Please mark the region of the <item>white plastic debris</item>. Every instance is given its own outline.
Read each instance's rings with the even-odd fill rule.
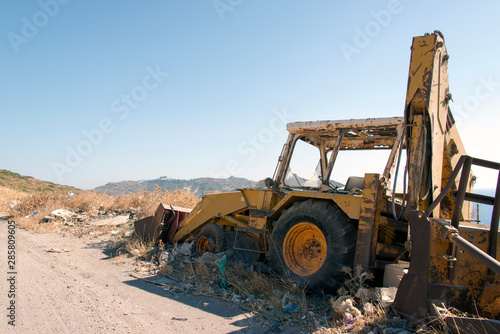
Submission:
[[[355,317],[361,315],[361,313],[357,308],[353,306],[353,302],[351,298],[348,296],[341,296],[335,300],[331,299],[331,304],[334,310],[338,313],[344,313],[342,314],[348,313],[354,315]]]
[[[397,288],[395,287],[391,287],[387,288],[383,287],[384,288],[376,288],[376,292],[378,296],[379,300],[381,306],[385,308],[391,305],[394,301],[397,292]]]
[[[74,218],[79,219],[82,217],[68,210],[64,209],[58,209],[51,212],[51,215],[55,217],[62,218],[65,220]]]
[[[7,202],[7,204],[10,209],[13,209],[21,202],[17,200],[14,200],[12,201]]]
[[[191,242],[182,244],[182,245],[179,249],[179,253],[186,256],[190,256],[191,255],[191,251],[192,245],[194,241]]]
[[[365,315],[369,315],[370,316],[375,314],[375,309],[374,305],[368,302],[366,302],[363,306],[363,308]]]

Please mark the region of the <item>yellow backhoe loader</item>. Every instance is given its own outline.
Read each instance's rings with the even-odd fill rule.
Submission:
[[[394,306],[408,317],[418,319],[439,308],[433,299],[467,311],[476,310],[490,317],[498,317],[500,312],[498,225],[500,208],[498,188],[495,198],[471,193],[475,178],[471,171],[471,164],[500,169],[500,164],[467,157],[448,104],[451,99],[448,83],[447,65],[449,58],[442,34],[437,32],[413,38],[404,116],[398,117],[289,123],[286,127],[289,133],[273,177],[267,179],[254,189],[243,189],[228,193],[206,194],[198,205],[191,210],[161,204],[154,217],[136,223],[136,231],[141,237],[179,243],[194,237],[194,250],[198,253],[223,251],[228,247],[243,251],[270,264],[272,270],[283,276],[304,284],[315,292],[334,292],[344,281],[344,267],[361,266],[364,270],[374,272],[380,280],[386,266],[401,260],[409,261],[409,272],[403,277]],[[356,164],[366,166],[366,172],[363,176],[351,175],[344,184],[337,182],[336,167],[341,161],[343,152],[357,152],[359,159]],[[471,201],[494,205],[491,227],[468,223],[471,217]],[[383,170],[371,170],[373,155],[368,160],[363,157],[369,151],[380,153],[386,162]],[[313,175],[306,179],[294,170],[308,164]]]

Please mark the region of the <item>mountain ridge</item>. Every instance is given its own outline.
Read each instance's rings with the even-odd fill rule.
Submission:
[[[198,195],[201,195],[208,192],[212,192],[216,191],[223,192],[231,191],[240,188],[248,188],[256,186],[257,182],[244,178],[240,178],[232,176],[224,179],[220,178],[203,177],[190,179],[176,179],[170,178],[163,176],[158,178],[149,180],[139,180],[135,181],[131,180],[115,182],[109,182],[104,185],[94,188],[93,191],[117,196],[129,193],[154,190],[156,185],[164,189],[170,191],[181,189],[189,189]]]
[[[3,169],[0,169],[0,186],[24,193],[57,192],[61,192],[76,191],[80,189],[70,186],[58,184],[52,182],[40,180],[33,177],[29,176],[22,175],[18,173]]]

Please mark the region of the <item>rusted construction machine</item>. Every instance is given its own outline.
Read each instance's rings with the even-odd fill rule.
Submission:
[[[287,127],[289,135],[278,162],[274,177],[266,179],[261,187],[216,194],[206,194],[201,202],[190,212],[161,204],[154,218],[135,225],[139,235],[162,239],[166,242],[182,242],[194,237],[194,250],[198,253],[223,251],[227,246],[257,255],[279,274],[305,284],[314,291],[333,292],[344,280],[343,268],[357,266],[381,276],[386,265],[402,260],[410,261],[409,273],[403,278],[395,305],[408,316],[421,317],[428,311],[428,300],[436,299],[468,311],[475,305],[482,314],[498,317],[500,310],[498,228],[499,198],[472,195],[474,177],[469,166],[472,162],[496,168],[500,165],[467,157],[448,104],[451,99],[448,86],[447,64],[449,58],[442,34],[436,31],[413,39],[404,116],[400,117],[289,123]],[[358,164],[364,164],[369,171],[371,162],[362,158],[366,151],[385,152],[385,169],[366,174],[362,177],[350,176],[344,185],[333,181],[343,152],[362,152]],[[471,200],[495,205],[491,228],[462,223],[470,219]],[[294,172],[294,166],[311,165],[312,176],[306,180]],[[242,247],[239,240],[247,240]],[[302,152],[309,150],[307,157]]]

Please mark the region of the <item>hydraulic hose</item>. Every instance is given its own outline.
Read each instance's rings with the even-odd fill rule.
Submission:
[[[396,212],[395,198],[397,181],[398,177],[401,158],[404,141],[406,140],[406,136],[407,128],[413,125],[407,124],[404,129],[402,136],[403,137],[400,143],[398,158],[393,184],[392,199],[392,211],[394,219],[398,220],[401,218],[404,211],[405,204],[406,184],[407,169],[408,161],[406,164],[404,173],[403,178],[404,176],[403,183],[403,195],[402,208],[400,213],[398,215]]]
[[[432,170],[432,155],[428,165],[428,175],[426,188],[426,192],[424,196],[421,195],[421,190],[420,192],[424,168],[425,163],[424,162],[425,157],[426,159],[427,141],[427,129],[424,125],[423,143],[422,154],[422,162],[419,179],[419,188],[418,186],[420,200],[426,200],[430,192],[432,184],[431,172]]]

